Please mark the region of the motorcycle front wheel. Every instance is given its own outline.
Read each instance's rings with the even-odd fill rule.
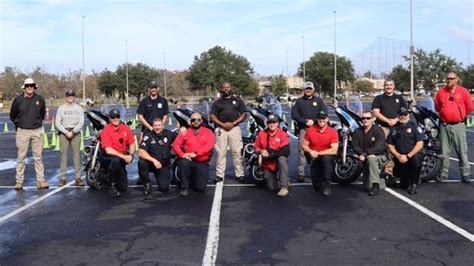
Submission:
[[[256,184],[261,184],[265,183],[264,174],[263,169],[256,164],[253,164],[250,170],[250,174],[253,182]]]
[[[436,156],[431,154],[425,154],[423,158],[422,164],[422,168],[420,174],[420,179],[422,182],[426,182],[435,178],[439,173],[442,167],[442,160]]]
[[[353,182],[358,179],[362,172],[362,163],[356,158],[347,155],[345,164],[343,163],[342,158],[338,157],[335,167],[335,174],[332,179],[333,182],[336,182],[340,184],[348,184]]]
[[[98,159],[93,167],[90,166],[91,162],[87,165],[85,170],[86,178],[86,182],[89,187],[94,187],[92,188],[100,189],[100,184],[98,181],[98,180],[100,173],[100,161],[99,163]]]

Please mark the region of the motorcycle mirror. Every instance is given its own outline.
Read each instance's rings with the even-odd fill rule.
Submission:
[[[126,122],[127,126],[131,126],[133,124],[131,120],[127,120]]]

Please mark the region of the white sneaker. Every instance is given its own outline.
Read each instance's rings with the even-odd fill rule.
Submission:
[[[283,186],[277,194],[278,197],[286,197],[289,193],[288,188],[284,187]]]

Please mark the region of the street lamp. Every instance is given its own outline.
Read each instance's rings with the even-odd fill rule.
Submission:
[[[82,16],[82,68],[81,75],[82,83],[83,97],[83,101],[84,105],[86,103],[85,88],[85,62],[84,45],[84,22],[85,16]]]
[[[333,11],[334,15],[334,98],[336,97],[337,91],[337,65],[336,48],[336,11]]]
[[[412,12],[412,0],[410,0],[410,88],[411,98],[414,99],[414,55],[415,51],[413,44],[413,31]]]
[[[303,82],[307,81],[306,80],[305,75],[305,41],[304,36],[302,36],[303,50]]]
[[[164,51],[163,53],[163,63],[164,79],[164,90],[165,98],[167,98],[167,82],[166,65],[166,55]]]
[[[130,107],[129,100],[129,83],[128,66],[128,40],[125,40],[125,47],[126,65],[126,99],[126,105],[128,109]]]

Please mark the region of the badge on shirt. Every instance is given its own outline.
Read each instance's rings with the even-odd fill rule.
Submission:
[[[157,106],[160,110],[162,107],[162,103],[158,103]]]
[[[412,129],[411,128],[407,128],[406,132],[409,133],[413,132],[412,131]]]
[[[168,141],[169,140],[165,137],[163,140],[164,143],[167,143]]]
[[[422,133],[422,128],[421,127],[417,127],[417,131],[420,133]]]
[[[151,144],[156,144],[155,140],[154,138],[151,142]]]
[[[149,137],[148,136],[144,136],[143,142],[147,141]]]
[[[372,137],[371,140],[373,143],[375,141],[375,137]]]
[[[395,99],[396,103],[399,103],[399,99],[397,99],[399,98]]]
[[[236,101],[234,99],[232,102],[233,105],[236,105]]]
[[[317,106],[317,102],[313,102],[313,106]]]
[[[146,143],[144,142],[142,142],[141,145],[142,147],[146,147]]]
[[[40,105],[39,101],[36,101],[35,103],[38,107]]]

